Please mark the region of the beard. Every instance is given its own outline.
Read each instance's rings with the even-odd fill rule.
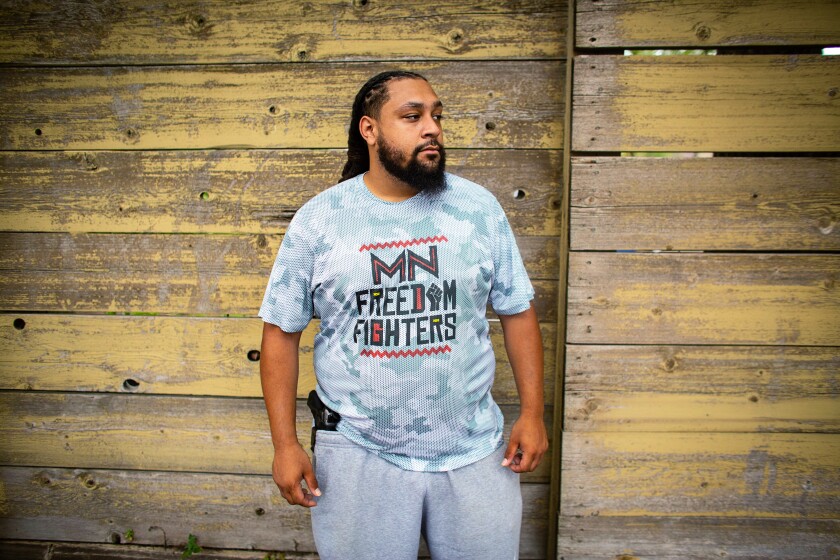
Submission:
[[[415,148],[407,164],[402,162],[402,154],[383,137],[380,137],[380,142],[377,149],[377,154],[379,159],[386,171],[396,178],[419,192],[426,192],[430,194],[437,194],[445,189],[445,151],[443,145],[435,141],[427,142]],[[431,161],[426,164],[422,163],[418,157],[421,151],[431,145],[438,147],[439,151],[438,161]]]

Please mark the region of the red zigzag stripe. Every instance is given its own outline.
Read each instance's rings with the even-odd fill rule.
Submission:
[[[451,347],[446,345],[442,347],[427,348],[416,350],[382,351],[378,350],[363,349],[360,354],[362,356],[380,358],[409,357],[425,356],[438,354],[442,353],[451,352]]]
[[[429,237],[404,241],[393,241],[384,243],[366,244],[362,245],[359,250],[361,252],[368,250],[399,247],[397,248],[402,248],[410,246],[436,242],[446,242],[449,240],[444,236],[436,236],[432,237]]]

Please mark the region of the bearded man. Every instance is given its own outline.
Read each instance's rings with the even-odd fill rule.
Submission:
[[[543,418],[543,353],[531,286],[507,219],[496,198],[483,187],[445,171],[443,104],[424,76],[396,70],[374,76],[358,92],[352,110],[346,163],[339,183],[307,201],[290,223],[271,273],[259,315],[264,321],[261,357],[261,378],[274,447],[273,478],[287,502],[310,508],[316,547],[321,559],[416,559],[422,534],[433,559],[517,559],[522,508],[518,474],[534,470],[549,446]],[[317,384],[308,401],[315,415],[313,461],[298,441],[295,426],[299,337],[314,315],[321,320],[313,355]],[[506,445],[501,411],[491,395],[495,364],[486,312],[488,302],[499,317],[520,400],[520,413]]]

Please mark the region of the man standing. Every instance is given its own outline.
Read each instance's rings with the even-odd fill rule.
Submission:
[[[260,372],[274,447],[273,477],[288,503],[311,507],[314,538],[321,558],[416,559],[422,533],[434,559],[517,559],[522,507],[518,473],[535,470],[548,446],[543,417],[543,364],[541,338],[532,302],[533,291],[507,220],[497,200],[483,187],[445,172],[442,103],[424,77],[410,72],[385,72],[370,79],[356,95],[349,134],[348,160],[340,183],[314,197],[295,214],[277,256],[259,314],[264,320]],[[326,414],[318,419],[313,466],[297,438],[295,424],[299,339],[314,313],[321,321],[315,340],[316,398]],[[502,415],[491,395],[495,362],[485,315],[488,302],[499,317],[522,408],[505,446]]]

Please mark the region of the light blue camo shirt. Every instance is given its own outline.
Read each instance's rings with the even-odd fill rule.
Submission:
[[[447,471],[481,460],[502,445],[503,416],[491,393],[496,363],[490,341],[486,309],[488,301],[497,314],[510,315],[528,310],[534,293],[505,214],[495,197],[485,188],[447,172],[445,191],[432,195],[422,192],[402,202],[386,202],[372,195],[360,174],[315,196],[295,214],[280,247],[258,316],[288,332],[302,332],[314,315],[320,319],[320,329],[315,338],[314,359],[318,393],[327,406],[341,413],[338,430],[351,440],[404,469],[418,471]]]

